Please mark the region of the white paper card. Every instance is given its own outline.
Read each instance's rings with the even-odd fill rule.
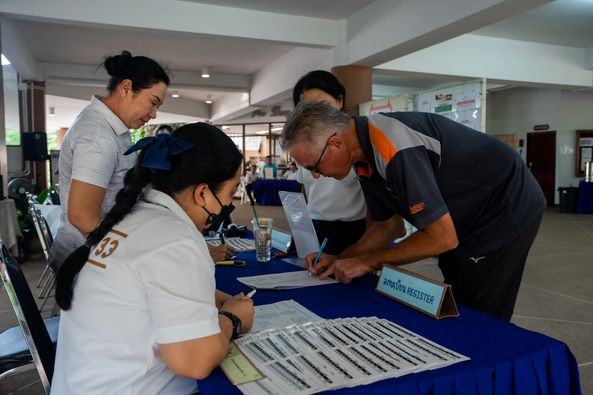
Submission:
[[[313,224],[309,214],[303,194],[294,192],[279,191],[279,194],[295,243],[297,251],[297,255],[302,258],[311,253],[317,252],[319,248],[319,244]]]

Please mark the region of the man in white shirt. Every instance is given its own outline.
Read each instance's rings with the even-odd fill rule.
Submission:
[[[255,203],[253,195],[253,183],[259,178],[259,174],[256,173],[257,168],[254,164],[250,164],[250,171],[247,172],[245,176],[245,190],[246,188],[247,195],[250,200],[251,205],[254,207]]]

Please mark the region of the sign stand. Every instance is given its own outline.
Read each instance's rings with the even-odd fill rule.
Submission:
[[[455,317],[459,316],[450,285],[429,278],[400,268],[385,264],[382,270],[375,291],[411,307],[434,318]]]

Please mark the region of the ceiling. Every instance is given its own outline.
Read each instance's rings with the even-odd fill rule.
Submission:
[[[593,0],[557,0],[475,31],[474,34],[486,36],[548,44],[580,48],[593,47]]]
[[[181,0],[196,3],[202,3],[237,8],[271,12],[284,14],[323,18],[336,20],[348,17],[373,2],[375,0],[300,0],[296,1],[292,0]]]
[[[256,80],[265,78],[267,67],[300,48],[320,48],[324,46],[293,42],[274,37],[248,38],[232,35],[191,33],[184,25],[176,32],[173,22],[170,29],[153,28],[149,22],[142,27],[128,27],[124,24],[109,25],[51,18],[29,17],[2,14],[0,3],[0,15],[9,19],[20,41],[29,48],[31,56],[40,64],[69,65],[84,65],[89,72],[98,74],[91,83],[73,79],[59,83],[79,85],[79,94],[62,101],[54,93],[47,96],[47,106],[71,108],[62,119],[58,114],[48,125],[68,126],[71,122],[71,113],[77,113],[76,106],[83,106],[92,93],[101,93],[106,80],[103,70],[97,68],[103,56],[116,53],[123,49],[154,58],[171,71],[173,83],[169,92],[180,94],[180,99],[168,98],[163,110],[175,108],[175,100],[184,101],[184,112],[177,119],[205,119],[187,115],[209,97],[216,103],[225,99],[231,106],[241,107],[232,100],[238,100],[241,93],[249,92]],[[502,20],[469,33],[484,37],[491,37],[578,48],[593,48],[593,0],[556,0]],[[276,13],[268,15],[270,26],[274,23],[275,15],[288,15],[311,19],[322,18],[322,25],[349,18],[356,13],[363,14],[379,3],[385,7],[401,7],[403,13],[412,2],[403,0],[384,1],[366,0],[289,1],[285,0],[158,0],[173,6],[181,3]],[[466,81],[469,77],[445,75],[438,73],[417,73],[374,69],[372,84],[411,90],[427,90],[448,83]],[[271,92],[266,103],[285,101],[290,95]],[[213,76],[208,82],[196,76],[205,65]],[[155,121],[168,122],[175,118],[175,114],[166,112]],[[243,103],[238,117],[253,109],[251,101]],[[234,78],[244,82],[224,84]],[[181,74],[183,83],[176,82]],[[280,76],[275,82],[284,82]],[[162,19],[172,19],[167,14]],[[248,26],[256,31],[258,26]]]

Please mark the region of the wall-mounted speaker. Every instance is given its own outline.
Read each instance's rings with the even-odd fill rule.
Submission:
[[[49,159],[47,147],[47,137],[45,132],[23,132],[21,141],[23,152],[23,160],[36,161],[43,161]]]

